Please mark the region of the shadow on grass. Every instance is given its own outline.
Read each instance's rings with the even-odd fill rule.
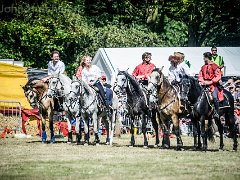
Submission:
[[[192,147],[194,146],[184,146],[180,149],[182,150],[177,150],[177,147],[175,146],[171,146],[168,148],[166,148],[162,146],[155,147],[154,145],[148,145],[148,147],[146,148],[145,149],[151,149],[167,150],[184,151],[188,151],[205,152],[213,152],[224,151],[231,152],[231,150],[223,149],[225,150],[213,149],[208,149],[205,151],[201,150],[203,149]],[[47,141],[44,143],[40,140],[35,140],[33,141],[29,141],[25,143],[32,144],[33,143],[48,144],[64,144],[76,146],[86,146],[86,145],[83,140],[82,142],[81,140],[80,144],[76,144],[75,140],[73,143],[68,144],[67,141],[61,140],[56,141],[53,143],[49,142],[51,141]],[[117,143],[113,143],[113,147],[121,147],[136,148],[144,148],[144,145],[135,145],[132,147],[130,147],[130,143],[129,145],[122,145]],[[87,146],[96,146],[96,143],[94,142],[89,142]],[[104,146],[109,146],[111,145],[107,145],[106,142],[100,142],[99,145]]]

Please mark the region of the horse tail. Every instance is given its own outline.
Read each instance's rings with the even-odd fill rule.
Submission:
[[[116,118],[115,131],[115,136],[117,137],[121,137],[121,131],[122,125],[121,121],[119,117]]]
[[[215,142],[215,137],[214,136],[215,134],[218,130],[218,128],[216,124],[215,125],[215,121],[213,118],[211,121],[210,119],[208,131],[207,132],[208,140],[213,143]]]

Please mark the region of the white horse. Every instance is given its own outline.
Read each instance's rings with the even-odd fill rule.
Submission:
[[[95,126],[95,124],[99,124],[99,118],[102,118],[105,123],[107,131],[107,135],[106,144],[108,144],[112,145],[114,131],[116,120],[118,105],[118,99],[115,93],[113,91],[112,109],[110,113],[107,112],[105,107],[101,104],[97,97],[97,93],[85,82],[84,81],[76,79],[72,81],[71,88],[71,92],[69,96],[71,103],[72,107],[70,108],[75,109],[80,109],[84,120],[91,118],[92,118],[94,124],[95,140],[96,143],[99,143],[98,132],[98,126]],[[110,138],[109,135],[109,131],[110,133]]]
[[[72,143],[72,126],[71,122],[75,117],[76,121],[76,122],[81,120],[80,119],[79,110],[75,111],[74,109],[71,109],[71,105],[68,97],[71,91],[71,84],[72,80],[67,76],[63,74],[56,74],[58,75],[54,75],[49,81],[49,86],[48,91],[47,93],[48,97],[63,98],[63,108],[66,113],[66,117],[68,125],[68,143]],[[79,126],[76,126],[76,131],[79,131]]]

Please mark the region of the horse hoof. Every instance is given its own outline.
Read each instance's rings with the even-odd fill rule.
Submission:
[[[148,149],[148,146],[143,146],[144,149]]]
[[[156,144],[155,143],[154,148],[158,148],[159,146],[160,145]]]
[[[106,142],[106,145],[110,145],[110,142]]]
[[[100,146],[100,144],[98,143],[96,143],[96,146]]]
[[[88,146],[88,143],[84,143],[84,146]]]
[[[68,141],[67,144],[72,144],[72,142]]]
[[[165,144],[161,147],[164,149],[168,149],[170,146],[166,144]]]
[[[47,144],[47,142],[46,141],[42,141],[42,144]]]
[[[129,148],[133,148],[133,145],[130,145]]]
[[[177,147],[177,151],[186,151],[181,147]]]

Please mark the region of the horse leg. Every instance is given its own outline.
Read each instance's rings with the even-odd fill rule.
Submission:
[[[230,111],[227,115],[229,118],[230,116],[229,121],[229,125],[230,135],[232,136],[233,140],[233,150],[236,151],[237,151],[238,143],[237,138],[238,128],[236,123],[236,119],[234,115],[235,114],[230,114]],[[227,120],[227,117],[226,118]]]
[[[84,129],[84,144],[86,147],[89,143],[89,119],[87,123],[85,120],[85,119],[89,118],[85,116],[83,117]]]
[[[200,122],[197,122],[197,127],[198,141],[198,146],[197,146],[200,150],[202,148],[201,135],[201,129]]]
[[[201,143],[200,128],[199,123],[197,120],[198,119],[192,119],[193,125],[193,130],[194,144],[194,149],[196,149],[196,150],[201,148],[202,144]]]
[[[80,129],[80,116],[76,115],[76,124],[75,128],[76,134],[76,144],[79,145],[80,143],[80,132],[81,134]]]
[[[153,127],[155,131],[156,139],[156,141],[154,147],[157,147],[158,146],[160,142],[159,141],[159,134],[158,130],[159,130],[157,121],[156,120],[156,111],[154,110],[152,110],[152,117],[151,118]]]
[[[201,116],[200,120],[201,122],[201,136],[203,141],[203,145],[202,150],[205,151],[207,150],[207,135],[205,129],[205,116]]]
[[[146,124],[147,126],[146,114],[143,112],[141,116],[142,116],[142,130],[144,137],[144,148],[147,148],[148,147],[148,143],[146,133],[147,133]]]
[[[219,150],[223,150],[224,145],[223,140],[223,125],[219,119],[217,122],[217,124],[220,137],[220,143]]]
[[[49,106],[48,112],[49,122],[50,136],[50,142],[53,143],[55,142],[55,139],[53,127],[53,112],[54,114],[53,108],[50,108]]]
[[[41,136],[42,140],[42,143],[46,143],[47,136],[45,128],[46,128],[46,120],[43,114],[44,113],[41,107],[40,109],[40,113],[39,113],[41,118],[42,128]]]
[[[162,146],[164,148],[169,148],[170,146],[169,131],[169,129],[164,125],[163,129],[163,133]]]
[[[109,121],[105,118],[107,117],[103,117],[104,119],[105,124],[106,128],[106,137],[107,135],[106,140],[106,145],[109,145],[110,143],[109,130],[110,126],[109,128]]]
[[[110,144],[112,147],[113,141],[114,131],[116,123],[116,119],[117,113],[116,111],[118,111],[113,109],[113,113],[112,111],[110,118],[111,116],[110,120],[111,126],[110,125],[111,129]]]
[[[68,127],[68,142],[67,143],[71,144],[72,142],[72,130],[71,117],[67,111],[66,116]]]
[[[96,145],[99,145],[100,140],[98,134],[98,129],[99,125],[97,124],[99,124],[99,120],[97,116],[97,112],[95,113],[93,113],[92,120],[93,120],[94,132],[95,138],[94,143],[95,141]]]
[[[183,144],[180,133],[179,121],[178,116],[174,114],[175,115],[172,115],[173,126],[174,126],[176,138],[177,138],[177,150],[181,150],[183,146]]]
[[[130,146],[134,146],[135,145],[134,132],[134,117],[131,117],[131,131],[130,129],[131,135],[131,141]]]

